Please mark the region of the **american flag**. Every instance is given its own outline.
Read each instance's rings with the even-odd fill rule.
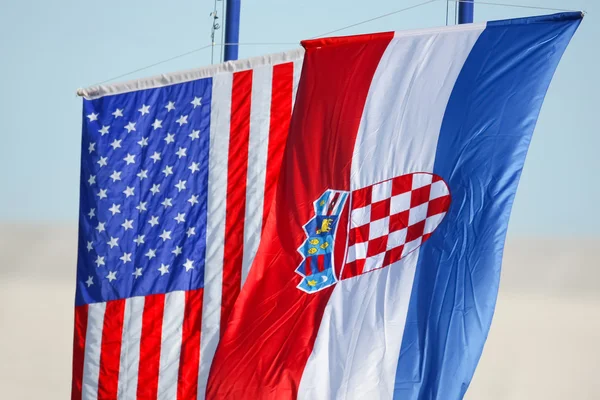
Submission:
[[[197,70],[84,91],[79,233],[72,389],[72,399],[204,399],[208,373],[221,332],[247,274],[258,245],[262,226],[273,198],[301,66],[303,53],[299,50],[277,55],[228,63]]]

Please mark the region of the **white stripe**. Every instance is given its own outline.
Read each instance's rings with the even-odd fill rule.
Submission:
[[[145,301],[145,297],[141,296],[127,299],[125,303],[123,330],[120,361],[118,391],[118,399],[123,400],[135,400],[137,391],[138,374],[140,353],[140,342],[142,326],[142,318]]]
[[[102,337],[103,325],[106,306],[105,302],[88,305],[88,320],[86,333],[84,363],[82,386],[82,399],[86,400],[97,399],[98,391],[98,386],[100,366],[100,361]]]
[[[220,310],[221,305],[225,225],[228,157],[232,82],[233,75],[229,74],[222,74],[213,78],[211,113],[208,189],[207,210],[207,239],[203,302],[201,339],[200,362],[198,382],[198,397],[203,400],[211,364],[220,336]]]
[[[295,104],[297,91],[300,79],[303,62],[303,56],[300,56],[293,64],[293,89],[292,106]]]
[[[362,117],[352,162],[351,189],[361,188],[397,176],[413,172],[432,172],[439,133],[447,102],[457,77],[470,51],[484,27],[477,29],[440,31],[395,37],[386,49],[373,78]],[[299,390],[299,398],[321,399],[340,398],[348,399],[381,398],[392,398],[395,376],[419,251],[417,250],[395,264],[339,283],[333,292],[324,314],[312,353],[305,368]]]
[[[359,188],[401,175],[413,172],[431,172],[433,164],[439,132],[447,103],[457,77],[471,49],[484,27],[477,29],[444,31],[431,34],[398,37],[393,39],[384,53],[372,82],[356,142],[351,175],[351,188]]]
[[[395,363],[397,362],[400,339],[406,317],[414,272],[418,257],[418,250],[395,264],[363,275],[339,282],[334,290],[324,313],[316,341],[304,371],[300,385],[298,399],[392,399],[393,378],[387,374],[391,368],[395,374]]]
[[[242,285],[245,281],[259,244],[262,225],[265,182],[267,163],[269,135],[273,66],[265,66],[254,69],[253,74],[253,83],[251,103],[249,143],[245,218],[244,229],[244,246],[241,281]]]
[[[175,291],[165,295],[165,303],[162,328],[160,355],[160,362],[158,382],[158,400],[169,400],[177,398],[177,385],[181,350],[185,303],[185,291]]]
[[[328,210],[335,195],[335,192],[331,191],[327,193],[327,197],[324,199],[323,199],[325,202],[325,204],[321,209],[320,215],[324,216],[327,215]]]

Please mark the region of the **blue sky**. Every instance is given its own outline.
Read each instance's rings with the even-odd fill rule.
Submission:
[[[106,0],[99,2],[68,0],[0,0],[0,217],[0,222],[75,222],[78,214],[81,101],[75,94],[76,88],[88,86],[210,43],[212,0]],[[595,209],[600,202],[600,158],[597,154],[600,147],[600,131],[597,126],[600,103],[599,45],[600,39],[600,3],[596,0],[512,0],[513,4],[580,9],[588,13],[561,61],[545,101],[534,136],[517,196],[510,225],[511,235],[597,235],[600,215]],[[320,0],[291,1],[285,0],[242,1],[241,42],[291,43],[389,12],[416,4],[419,0],[392,1]],[[438,1],[412,10],[339,32],[347,34],[437,26],[445,24],[446,3]],[[120,79],[130,79],[210,64],[210,48]],[[474,20],[481,21],[549,13],[548,11],[477,4]],[[291,49],[294,44],[249,45],[240,47],[240,58]]]

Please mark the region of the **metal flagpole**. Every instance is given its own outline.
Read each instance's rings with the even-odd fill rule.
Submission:
[[[237,60],[238,58],[239,28],[240,22],[241,0],[227,0],[225,27],[225,40],[224,61]]]
[[[461,0],[458,4],[458,24],[472,23],[474,14],[474,0]]]

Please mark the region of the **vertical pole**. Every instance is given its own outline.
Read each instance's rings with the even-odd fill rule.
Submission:
[[[474,0],[461,0],[458,4],[458,24],[472,23],[474,14]]]
[[[227,0],[225,28],[225,40],[224,61],[234,60],[238,60],[238,54],[239,30],[240,22],[241,0]],[[227,43],[236,43],[231,45]]]

